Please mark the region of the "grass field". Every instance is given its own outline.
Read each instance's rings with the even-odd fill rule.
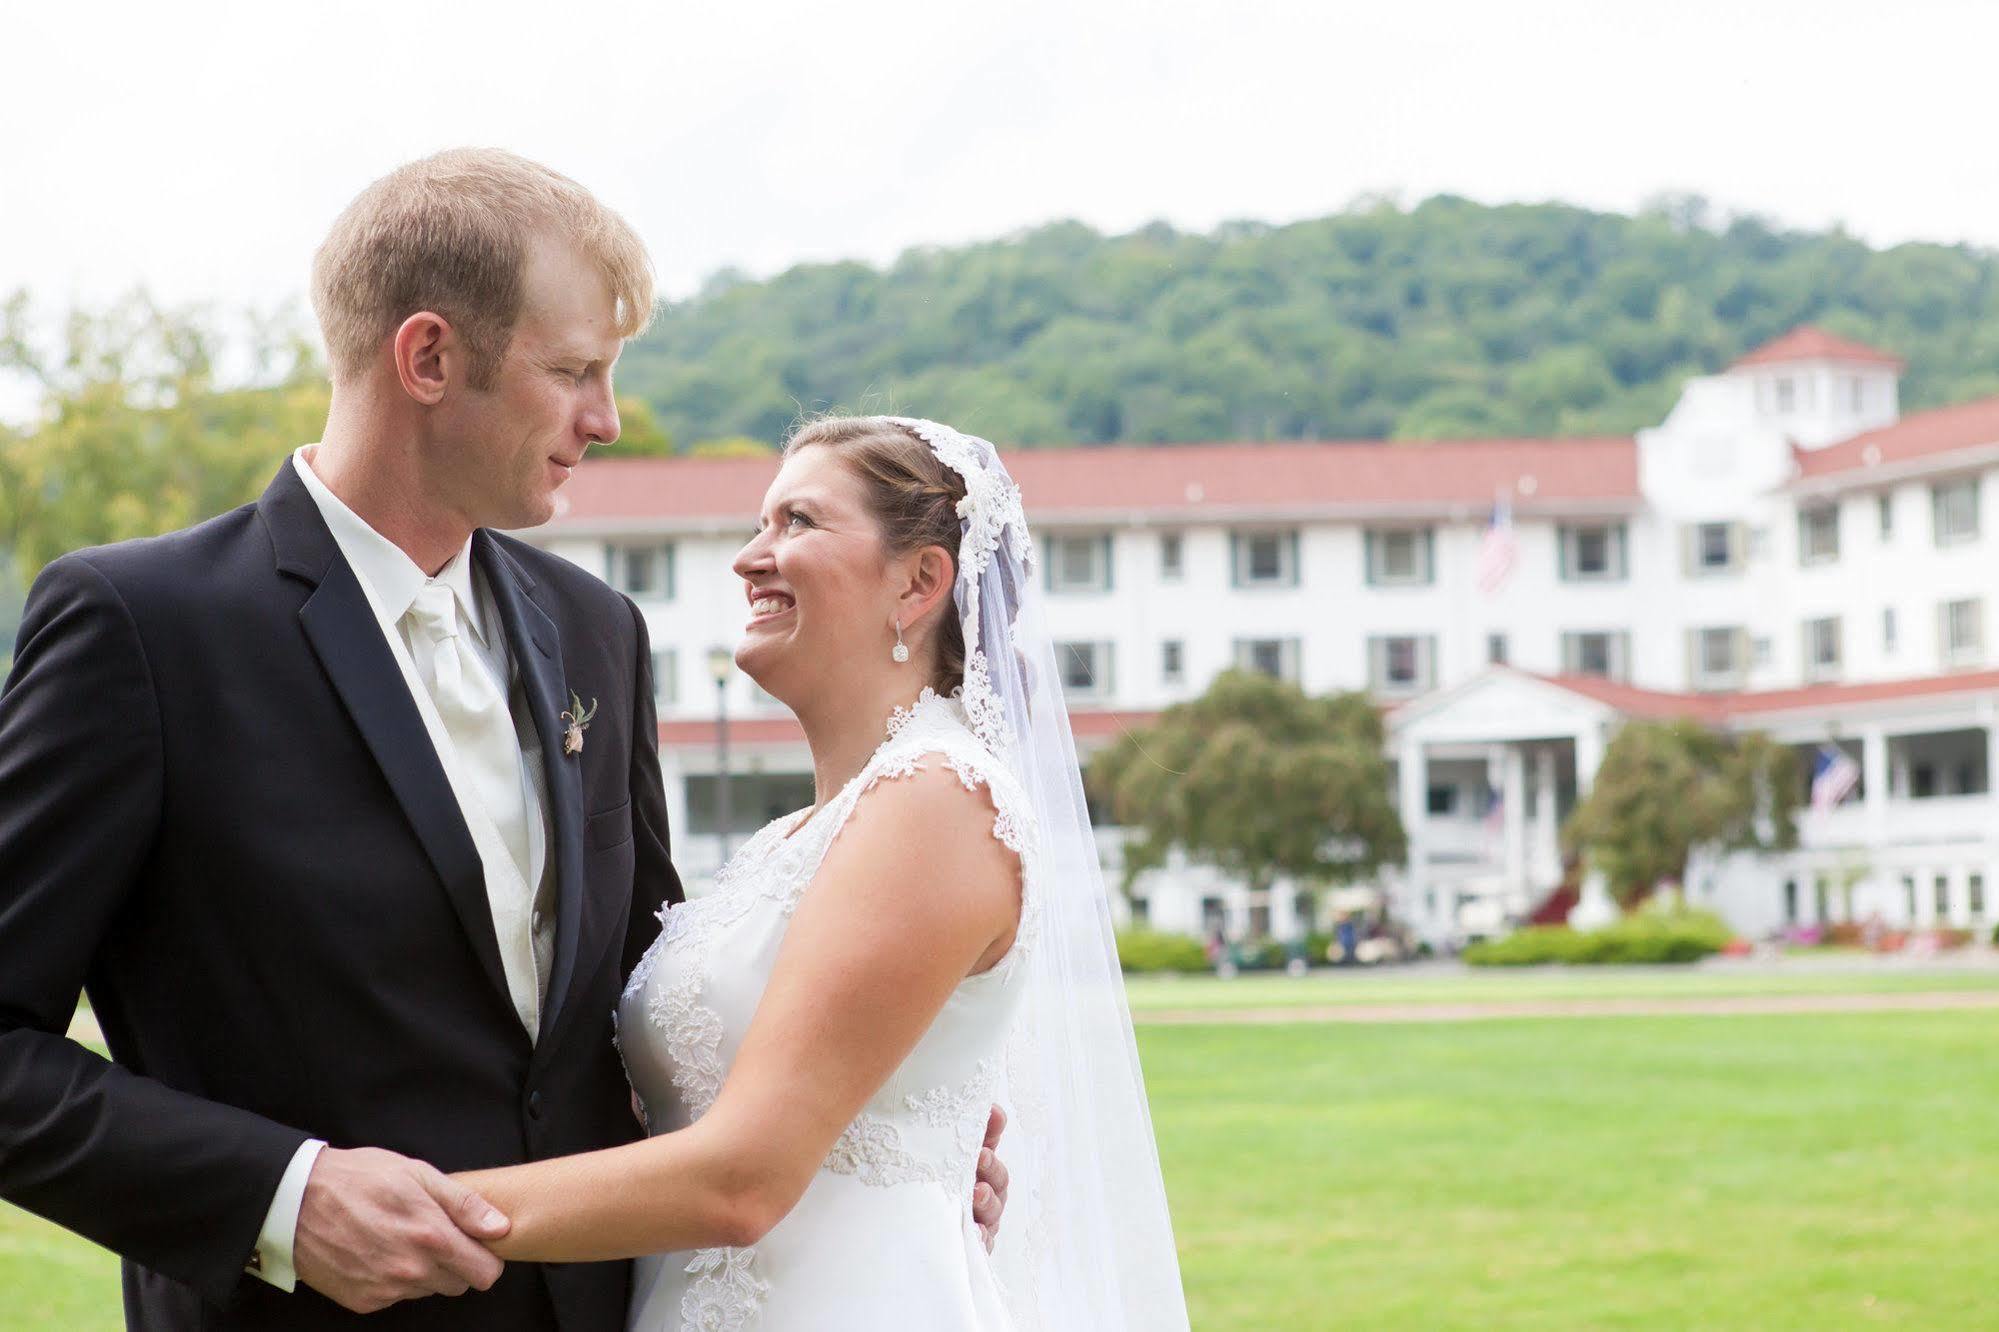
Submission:
[[[1999,1022],[1990,1011],[1823,1015],[1521,1020],[1405,1026],[1311,1024],[1142,1028],[1141,1036],[1196,1329],[1242,1332],[1331,1329],[1999,1328],[1991,1271],[1999,1242]],[[21,1214],[0,1208],[0,1330],[117,1326],[115,1267],[101,1252]],[[1497,983],[1507,998],[1568,977],[1406,979],[1462,1001]],[[1582,979],[1673,986],[1709,983],[1704,972]],[[1747,992],[1783,992],[1800,977],[1775,976]],[[1169,982],[1178,997],[1216,982]],[[1912,989],[1952,988],[1933,973]],[[1339,987],[1343,977],[1289,983]]]

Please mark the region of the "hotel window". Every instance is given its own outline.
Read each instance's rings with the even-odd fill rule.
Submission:
[[[1893,492],[1883,492],[1877,496],[1877,515],[1880,541],[1885,544],[1893,538],[1894,518]]]
[[[1075,699],[1100,699],[1110,696],[1113,687],[1112,668],[1113,645],[1106,642],[1062,642],[1055,645],[1064,694]]]
[[[1111,541],[1109,534],[1055,534],[1047,539],[1047,564],[1046,587],[1051,593],[1107,592],[1112,588]]]
[[[1162,533],[1160,537],[1160,577],[1162,581],[1180,581],[1184,576],[1183,551],[1183,533],[1175,531]]]
[[[675,649],[668,648],[651,652],[651,659],[655,707],[664,707],[676,704],[678,696],[677,653]]]
[[[1893,655],[1897,647],[1897,623],[1896,612],[1893,606],[1882,610],[1882,634],[1884,655]]]
[[[1432,817],[1449,817],[1455,815],[1457,808],[1458,786],[1450,784],[1436,784],[1428,787],[1426,794],[1426,814]]]
[[[1619,581],[1627,577],[1626,528],[1621,523],[1564,526],[1560,529],[1559,560],[1559,578],[1569,582]]]
[[[1368,640],[1370,687],[1379,694],[1414,694],[1432,687],[1436,638],[1428,635],[1373,636]]]
[[[1508,637],[1502,633],[1492,633],[1487,635],[1487,659],[1490,664],[1501,665],[1508,664]]]
[[[1162,643],[1161,672],[1163,684],[1176,685],[1184,682],[1184,643],[1180,640],[1168,640]]]
[[[1949,881],[1945,874],[1936,874],[1933,880],[1933,901],[1935,918],[1939,923],[1947,921],[1950,915],[1949,900]]]
[[[1747,655],[1747,635],[1743,629],[1732,627],[1691,628],[1688,632],[1689,671],[1691,687],[1697,690],[1724,690],[1740,687],[1745,673]]]
[[[1803,508],[1798,515],[1800,564],[1805,565],[1817,565],[1837,561],[1839,554],[1839,511],[1837,503]]]
[[[1903,889],[1905,912],[1905,922],[1914,923],[1916,915],[1916,902],[1917,890],[1915,877],[1911,875],[1903,875],[1901,881]]]
[[[1975,541],[1979,535],[1978,481],[1975,477],[1939,484],[1932,486],[1933,527],[1935,544],[1940,547]]]
[[[1788,924],[1796,924],[1798,920],[1798,885],[1796,880],[1788,879],[1783,882],[1784,921]]]
[[[1804,622],[1804,653],[1805,679],[1812,681],[1836,679],[1841,674],[1842,658],[1841,623],[1839,617],[1823,617]]]
[[[1787,414],[1795,409],[1797,401],[1796,382],[1790,377],[1781,377],[1775,380],[1774,390],[1776,411]]]
[[[1299,536],[1295,530],[1235,532],[1231,534],[1232,583],[1238,587],[1295,586],[1299,583]]]
[[[1237,639],[1234,644],[1234,658],[1236,667],[1296,684],[1299,680],[1300,639],[1294,638],[1262,638],[1258,639]]]
[[[1974,920],[1982,918],[1985,914],[1984,875],[1978,872],[1971,872],[1967,879],[1968,912]]]
[[[1564,673],[1620,681],[1628,679],[1629,635],[1620,631],[1578,631],[1561,634],[1562,666]]]
[[[1865,403],[1865,382],[1860,376],[1848,376],[1846,381],[1848,404],[1848,410],[1857,413],[1863,410]]]
[[[1434,531],[1428,528],[1370,530],[1365,535],[1366,582],[1375,586],[1412,586],[1429,585],[1435,582]]]
[[[607,579],[615,588],[636,600],[671,600],[674,595],[675,571],[675,547],[671,544],[616,544],[607,548]]]
[[[1683,529],[1683,562],[1689,576],[1715,576],[1739,571],[1744,562],[1747,534],[1743,524],[1726,522],[1708,522],[1689,526]]]
[[[1982,603],[1975,598],[1946,602],[1939,606],[1940,659],[1946,668],[1982,664],[1984,656],[1982,624]]]

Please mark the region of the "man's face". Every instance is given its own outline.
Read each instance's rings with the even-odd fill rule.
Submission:
[[[613,395],[612,370],[623,344],[617,332],[615,299],[601,272],[575,247],[547,238],[532,245],[525,270],[523,308],[497,373],[488,388],[461,390],[436,443],[449,475],[446,483],[474,525],[510,529],[534,527],[554,516],[554,495],[592,444],[615,442],[620,428]]]

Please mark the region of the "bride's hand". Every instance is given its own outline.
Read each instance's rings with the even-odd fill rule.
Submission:
[[[986,1249],[990,1252],[996,1241],[1001,1219],[1006,1206],[1009,1180],[1008,1171],[995,1151],[1007,1124],[1005,1112],[997,1104],[991,1108],[982,1151],[980,1155],[972,1203],[972,1215],[982,1234]]]

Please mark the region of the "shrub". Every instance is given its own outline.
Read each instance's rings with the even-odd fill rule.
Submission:
[[[1691,962],[1722,950],[1733,936],[1726,924],[1710,912],[1687,911],[1668,914],[1649,912],[1631,916],[1601,930],[1580,933],[1566,926],[1542,926],[1519,930],[1503,938],[1474,944],[1464,950],[1464,960],[1471,965],[1518,965],[1667,964]]]
[[[1131,929],[1117,933],[1117,946],[1121,967],[1129,973],[1167,972],[1200,973],[1210,969],[1202,941],[1189,936],[1141,929]]]

